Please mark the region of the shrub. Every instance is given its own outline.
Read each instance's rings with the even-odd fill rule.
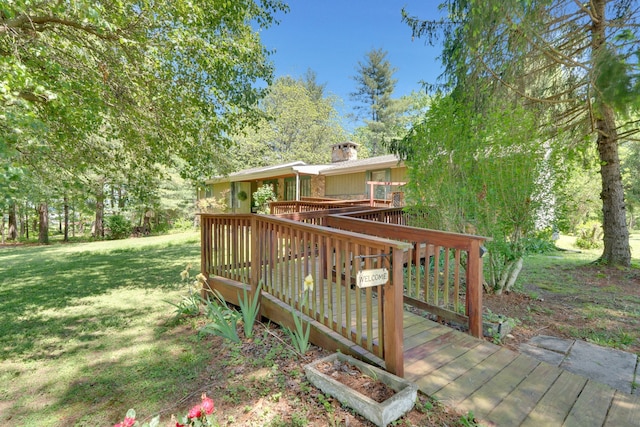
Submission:
[[[183,218],[177,218],[173,224],[173,228],[174,230],[185,231],[189,231],[194,229],[194,223],[193,219]]]
[[[602,247],[603,243],[602,241],[603,235],[601,224],[595,221],[589,221],[582,224],[578,227],[578,233],[576,241],[576,246],[581,249],[596,249]]]
[[[106,228],[108,231],[107,237],[110,239],[121,239],[129,237],[131,233],[132,229],[132,225],[130,221],[121,215],[113,215],[106,218]]]
[[[269,214],[269,202],[276,201],[276,195],[273,186],[269,183],[258,188],[256,192],[253,195],[254,205],[257,209],[257,213],[262,214]]]

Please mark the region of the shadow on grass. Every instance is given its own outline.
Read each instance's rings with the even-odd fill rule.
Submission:
[[[125,289],[137,289],[137,293],[125,293],[121,298],[133,298],[140,301],[120,301],[124,304],[144,306],[144,292],[154,290],[176,290],[182,286],[179,274],[187,263],[199,260],[200,248],[198,243],[190,242],[185,244],[128,248],[120,249],[116,247],[108,251],[94,250],[76,250],[80,245],[57,247],[36,247],[14,248],[11,253],[3,252],[0,268],[0,360],[19,357],[37,359],[49,357],[57,353],[56,343],[67,341],[72,338],[81,342],[97,339],[101,332],[126,328],[134,315],[144,314],[145,308],[137,309],[138,313],[130,313],[118,307],[117,296],[111,305],[96,310],[93,306],[95,302],[86,299],[112,294]]]

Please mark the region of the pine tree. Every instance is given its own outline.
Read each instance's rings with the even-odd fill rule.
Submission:
[[[392,75],[398,70],[392,67],[387,57],[387,52],[382,49],[374,49],[366,53],[364,61],[358,61],[357,73],[353,78],[357,84],[356,91],[350,94],[352,100],[361,103],[354,108],[360,112],[359,117],[363,119],[367,125],[371,140],[369,149],[371,155],[377,155],[381,153],[383,146],[392,136],[397,119],[399,115],[394,101],[392,97],[397,81]]]

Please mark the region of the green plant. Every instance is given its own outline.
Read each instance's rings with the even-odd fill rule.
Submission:
[[[595,221],[589,221],[579,226],[577,231],[576,246],[581,249],[596,249],[602,247],[603,243],[602,239],[603,235],[602,227],[600,223]]]
[[[200,304],[201,300],[199,296],[191,294],[193,295],[183,296],[180,302],[176,304],[169,301],[165,301],[169,304],[176,307],[175,314],[175,318],[190,317],[194,317],[200,314]]]
[[[465,427],[479,427],[480,425],[475,418],[473,413],[474,412],[470,411],[465,415],[460,416],[460,424]]]
[[[292,309],[292,315],[295,327],[293,331],[289,328],[285,328],[285,330],[291,339],[293,345],[295,349],[300,355],[304,355],[308,350],[310,346],[309,341],[310,331],[311,325],[307,322],[306,327],[306,331],[303,325],[303,321],[296,311]]]
[[[229,340],[235,343],[240,343],[240,339],[237,330],[237,323],[239,319],[238,312],[228,307],[222,295],[216,290],[213,301],[209,298],[202,298],[205,305],[205,314],[212,321],[200,329],[200,333],[207,333],[220,336]]]
[[[248,196],[246,192],[243,190],[242,190],[238,192],[237,196],[238,200],[243,201],[247,200]]]
[[[238,299],[241,311],[243,321],[245,337],[248,338],[253,338],[253,327],[259,311],[262,282],[260,282],[254,295],[250,297],[245,287],[243,290],[243,297],[242,299],[238,293]]]
[[[172,229],[176,230],[181,231],[189,231],[195,229],[194,223],[192,218],[179,218],[174,221]]]
[[[130,221],[121,215],[113,215],[106,218],[106,229],[108,230],[107,237],[112,240],[127,238],[131,234],[132,226]]]
[[[269,202],[276,201],[277,199],[273,186],[269,183],[258,188],[253,194],[254,205],[258,214],[269,214]]]

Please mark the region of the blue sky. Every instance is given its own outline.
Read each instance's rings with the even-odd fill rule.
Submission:
[[[422,39],[411,40],[411,29],[401,21],[401,10],[404,6],[411,15],[432,19],[438,16],[437,0],[290,0],[290,13],[279,15],[280,24],[261,32],[263,43],[269,49],[275,51],[271,58],[275,65],[276,76],[288,75],[300,78],[309,67],[317,73],[318,82],[326,84],[327,91],[341,97],[345,104],[343,112],[350,112],[352,104],[349,99],[349,93],[355,91],[355,83],[352,78],[356,73],[357,61],[364,61],[366,53],[373,49],[382,48],[388,52],[387,57],[393,67],[398,69],[394,76],[398,81],[394,96],[399,97],[421,89],[420,80],[433,83],[442,70],[438,58],[441,48],[428,46]]]

